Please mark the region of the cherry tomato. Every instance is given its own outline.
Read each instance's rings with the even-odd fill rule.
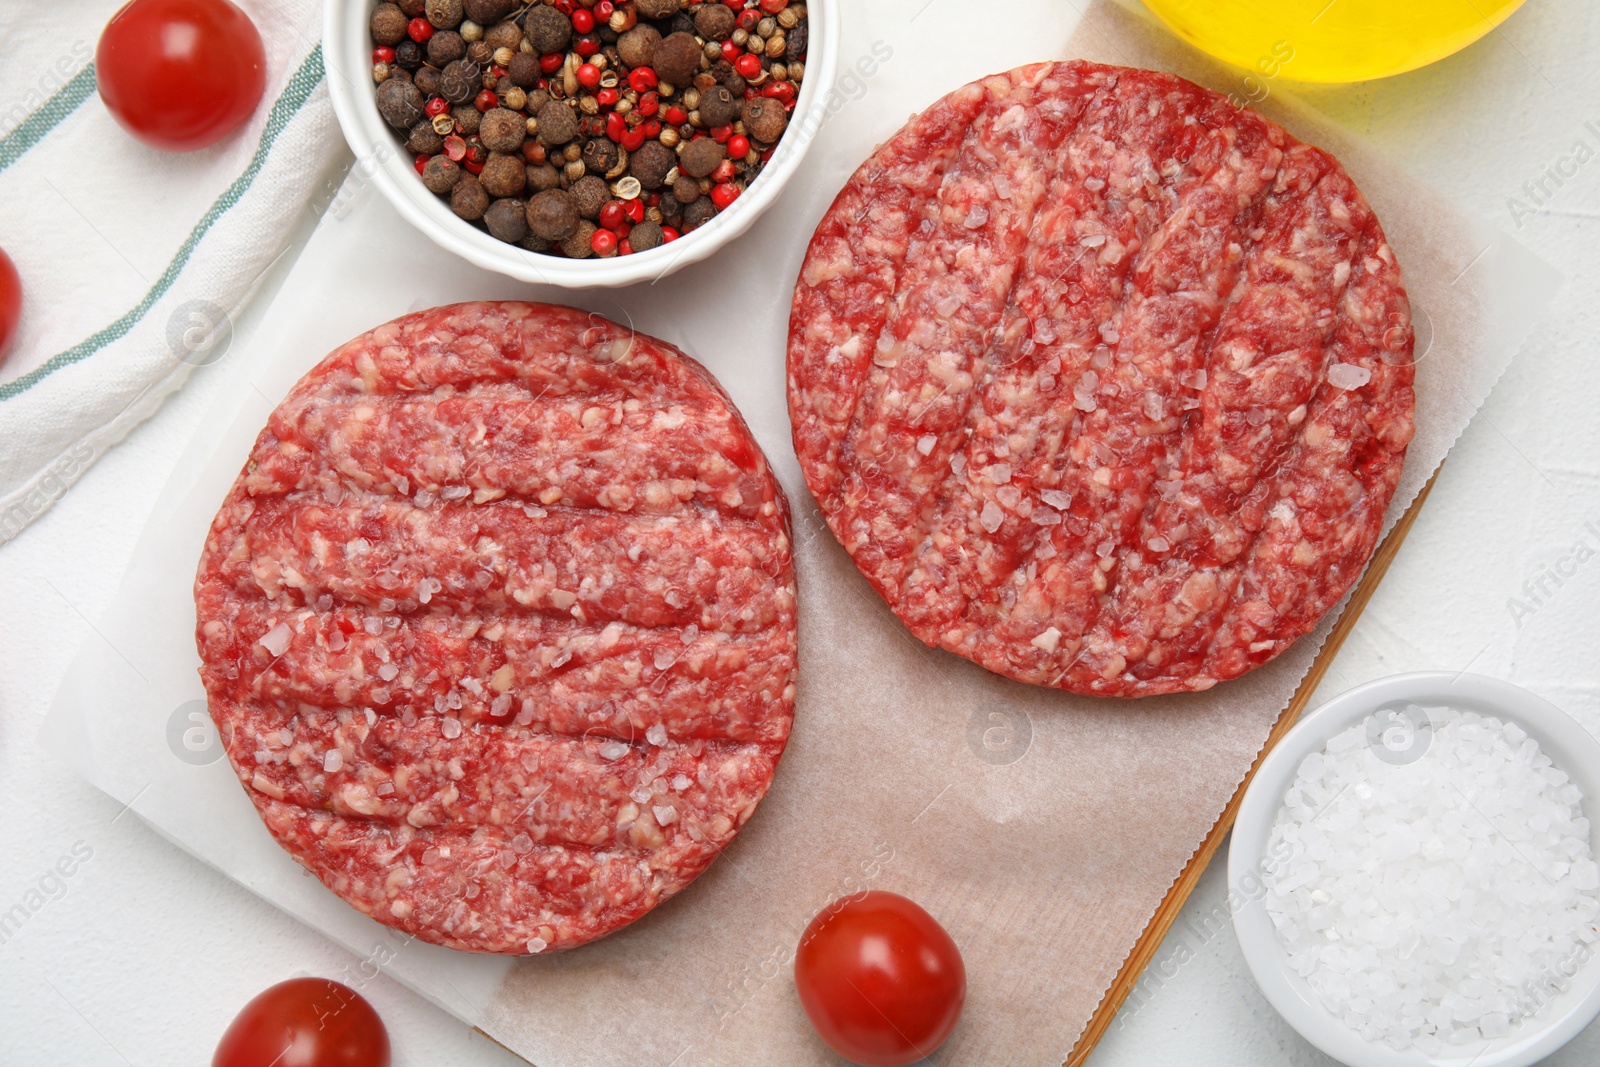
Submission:
[[[19,275],[12,261],[4,251],[0,249],[0,359],[3,359],[10,344],[14,337],[20,320],[23,294]]]
[[[295,978],[270,987],[248,1002],[225,1032],[213,1056],[212,1067],[390,1067],[391,1051],[387,1031],[375,1010],[359,993],[340,983],[320,978]]]
[[[814,919],[802,937],[795,960],[796,983],[803,1007],[822,1039],[839,1055],[867,1067],[904,1067],[929,1055],[945,1041],[959,1020],[966,994],[966,975],[960,953],[950,936],[924,909],[905,897],[879,890],[837,900]]]
[[[157,149],[186,152],[214,144],[243,123],[257,108],[265,88],[266,63],[261,37],[248,16],[227,0],[133,0],[114,15],[100,37],[96,53],[96,76],[100,95],[114,118],[138,139]]]

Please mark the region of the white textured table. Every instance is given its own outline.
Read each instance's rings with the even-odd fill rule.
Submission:
[[[1569,284],[1457,449],[1393,569],[1330,672],[1325,696],[1376,676],[1412,669],[1466,668],[1515,680],[1558,703],[1600,735],[1600,561],[1576,565],[1571,549],[1581,540],[1599,550],[1600,478],[1600,371],[1594,368],[1600,296],[1600,105],[1600,10],[1584,0],[1532,0],[1499,32],[1465,53],[1427,70],[1376,84],[1301,92],[1459,202],[1501,223],[1567,274]],[[20,902],[62,855],[93,850],[59,892],[0,938],[0,1063],[19,1066],[203,1064],[232,1013],[259,989],[294,974],[355,972],[356,960],[176,849],[39,752],[33,738],[71,656],[115,588],[153,501],[215,391],[218,376],[202,371],[161,413],[100,462],[63,501],[0,552],[0,907],[0,914]],[[1280,1022],[1249,979],[1228,924],[1221,862],[1207,873],[1141,987],[1090,1061],[1096,1067],[1166,1064],[1280,1067],[1328,1063]],[[398,1065],[518,1063],[460,1023],[380,976],[362,986],[392,1029]],[[1565,1067],[1600,1063],[1600,1025],[1547,1062]],[[1572,175],[1545,181],[1537,203],[1524,188],[1558,166]],[[240,347],[255,325],[248,314],[236,327]],[[923,0],[886,0],[914,14]],[[1517,224],[1507,199],[1528,209]]]

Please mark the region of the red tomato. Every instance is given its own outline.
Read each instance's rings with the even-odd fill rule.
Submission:
[[[4,356],[16,332],[21,317],[22,293],[20,278],[12,261],[4,251],[0,249],[0,360]]]
[[[879,890],[837,900],[813,920],[802,937],[795,961],[796,984],[803,1007],[820,1036],[837,1053],[866,1067],[905,1067],[931,1054],[946,1040],[959,1019],[966,996],[966,975],[958,948],[945,930],[924,909],[905,897]]]
[[[171,151],[187,151],[210,146],[241,125],[254,112],[264,93],[266,66],[261,36],[247,15],[227,0],[133,0],[113,16],[100,37],[95,62],[99,92],[114,118],[138,139],[155,148]]]
[[[388,1034],[378,1014],[361,995],[341,983],[319,978],[296,978],[274,985],[249,1001],[222,1036],[212,1059],[212,1067],[389,1067],[392,1059]]]

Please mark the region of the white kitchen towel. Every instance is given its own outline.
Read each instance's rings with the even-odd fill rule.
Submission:
[[[344,149],[327,94],[320,43],[320,4],[315,0],[236,0],[262,33],[268,69],[264,99],[248,122],[217,145],[191,153],[166,153],[144,146],[116,125],[96,92],[92,59],[99,33],[123,0],[96,0],[70,4],[0,4],[0,243],[16,264],[25,294],[19,334],[0,366],[0,543],[10,539],[52,504],[93,461],[152,413],[198,366],[225,355],[233,316],[295,232]]]

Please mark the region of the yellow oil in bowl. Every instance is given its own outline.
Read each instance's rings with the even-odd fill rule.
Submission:
[[[1451,55],[1494,29],[1522,4],[1520,0],[1143,0],[1176,33],[1215,57],[1266,76],[1313,82],[1345,82],[1384,77],[1412,70]]]

